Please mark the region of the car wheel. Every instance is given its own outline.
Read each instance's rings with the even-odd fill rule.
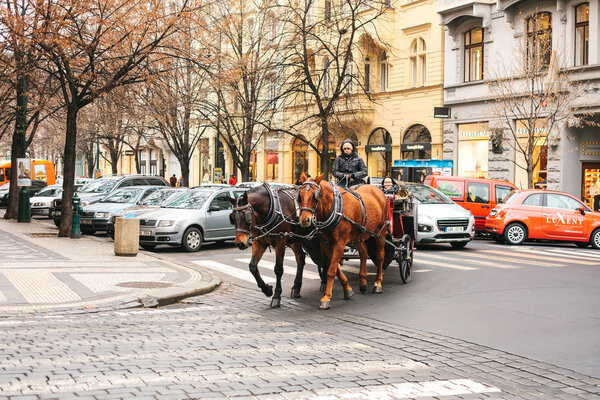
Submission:
[[[591,244],[587,242],[574,242],[575,245],[580,248],[585,248],[589,246]]]
[[[496,234],[492,234],[491,236],[494,241],[501,244],[505,242],[504,239],[505,238],[501,235]]]
[[[451,242],[452,247],[458,249],[464,248],[468,243],[468,241],[463,241],[461,242]]]
[[[156,245],[152,244],[141,244],[140,246],[145,250],[146,250],[150,251],[155,249],[156,247]]]
[[[524,242],[527,237],[527,230],[523,224],[519,223],[510,223],[505,229],[503,235],[504,239],[508,245],[518,245]],[[600,243],[600,237],[599,240]]]
[[[60,228],[60,220],[53,220],[56,227],[59,228]]]
[[[194,227],[189,227],[184,233],[182,239],[182,243],[181,245],[183,249],[189,252],[193,252],[197,251],[201,248],[203,239],[202,233],[199,229]]]
[[[82,234],[88,235],[92,235],[96,232],[95,231],[94,229],[82,228],[80,230]]]
[[[596,229],[592,234],[590,238],[590,243],[594,249],[600,249],[600,229]]]

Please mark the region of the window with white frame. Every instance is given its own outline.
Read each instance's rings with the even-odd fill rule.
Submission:
[[[528,65],[535,64],[534,68],[544,67],[549,65],[552,52],[552,14],[548,12],[540,12],[527,19],[527,61]]]
[[[587,65],[589,56],[589,3],[582,3],[575,8],[575,65]]]
[[[464,82],[483,80],[483,62],[484,52],[483,37],[484,33],[482,27],[476,27],[466,32],[464,36]]]
[[[427,50],[425,41],[421,38],[418,38],[411,44],[409,61],[410,75],[410,83],[412,87],[423,86],[426,84],[427,78],[427,67],[426,52]]]
[[[388,61],[387,54],[384,50],[382,53],[380,67],[380,88],[381,92],[385,92],[387,90],[388,84]]]

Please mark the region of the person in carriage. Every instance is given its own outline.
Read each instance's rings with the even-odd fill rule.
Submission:
[[[394,195],[399,192],[399,187],[397,183],[388,175],[386,175],[383,179],[380,189],[387,195]]]
[[[363,160],[356,151],[355,145],[351,139],[347,139],[342,142],[341,149],[342,152],[334,161],[332,169],[332,173],[337,180],[337,185],[343,188],[347,188],[364,183],[364,178],[367,177],[367,168]]]

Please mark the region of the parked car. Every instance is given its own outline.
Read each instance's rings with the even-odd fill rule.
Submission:
[[[529,239],[540,239],[564,241],[573,241],[578,247],[586,247],[591,244],[595,249],[600,249],[600,212],[595,212],[575,197],[563,192],[540,190],[516,190],[507,197],[502,204],[498,204],[490,213],[486,220],[486,228],[497,241],[503,241],[512,245],[518,245]]]
[[[53,200],[61,198],[63,190],[61,185],[52,185],[44,188],[30,198],[30,208],[32,216],[44,216],[49,217],[50,210]]]
[[[87,206],[83,207],[80,219],[81,233],[92,234],[97,231],[106,231],[111,217],[115,213],[134,206],[144,199],[147,196],[164,187],[165,186],[132,186],[119,189],[113,192],[98,202]]]
[[[0,208],[6,208],[8,202],[10,182],[5,182],[0,188]],[[26,187],[29,193],[29,197],[33,196],[47,186],[46,182],[39,180],[31,180],[32,185]]]
[[[192,252],[199,250],[205,241],[221,241],[233,239],[235,235],[235,228],[230,222],[229,218],[232,208],[231,199],[239,197],[245,190],[232,187],[224,188],[203,187],[190,190],[168,202],[163,204],[160,209],[144,214],[140,219],[140,244],[145,249],[152,249],[159,245],[181,246],[184,250]]]
[[[518,189],[515,185],[509,182],[500,180],[437,175],[430,175],[425,178],[424,183],[432,187],[437,189],[461,206],[470,211],[474,215],[476,226],[476,233],[486,233],[485,222],[486,224],[486,218],[492,209],[514,190]]]
[[[136,186],[149,186],[147,185],[170,187],[169,183],[164,178],[157,176],[131,175],[109,176],[96,179],[88,183],[77,192],[81,202],[81,206],[84,206],[96,203],[109,194],[123,187]],[[61,208],[62,199],[57,199],[52,202],[52,207],[50,213],[57,228],[60,224]]]
[[[457,248],[461,248],[468,244],[473,238],[475,233],[475,220],[471,212],[458,205],[445,195],[439,191],[427,185],[415,183],[405,183],[401,183],[408,191],[411,196],[418,201],[417,214],[418,227],[417,232],[416,244],[439,243],[448,243]]]
[[[115,213],[110,218],[107,228],[107,231],[111,237],[114,233],[114,224],[115,218],[127,216],[128,217],[138,217],[142,215],[158,208],[163,204],[173,199],[188,190],[187,188],[163,188],[152,193],[140,201],[139,201],[137,205]]]
[[[228,184],[210,183],[204,183],[199,185],[191,187],[191,189],[206,188],[230,188],[234,186]]]
[[[264,182],[257,182],[254,181],[250,182],[242,182],[237,184],[235,188],[245,189],[249,189],[257,186],[261,186]],[[293,188],[296,186],[291,184],[276,182],[268,182],[272,187],[276,189],[283,188]]]

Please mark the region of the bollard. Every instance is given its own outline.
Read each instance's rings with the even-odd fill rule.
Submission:
[[[80,199],[75,192],[72,199],[73,211],[72,224],[72,228],[70,238],[81,238],[80,223],[80,213],[81,209],[80,204]]]
[[[118,256],[136,256],[139,250],[139,219],[135,218],[126,218],[118,217],[115,218],[114,231],[114,253]]]
[[[21,187],[18,197],[18,222],[24,222],[29,223],[31,220],[30,202],[29,193],[26,187]]]

